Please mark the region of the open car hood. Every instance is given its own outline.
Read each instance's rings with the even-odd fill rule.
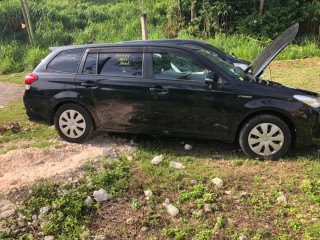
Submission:
[[[263,71],[268,65],[286,46],[293,41],[297,33],[299,28],[299,24],[297,23],[296,23],[285,31],[274,40],[270,45],[266,47],[262,53],[253,61],[245,71],[246,72],[250,71],[251,70],[252,77],[256,78],[260,76],[261,75]]]

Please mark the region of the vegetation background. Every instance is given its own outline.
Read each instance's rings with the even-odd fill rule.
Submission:
[[[320,0],[312,0],[202,0],[88,0],[27,0],[29,7],[31,20],[35,34],[35,47],[30,47],[27,30],[20,27],[24,21],[21,6],[21,0],[0,0],[0,73],[8,73],[29,70],[36,66],[41,59],[49,53],[48,46],[75,44],[116,42],[141,38],[140,21],[140,14],[145,11],[148,15],[149,39],[176,38],[192,38],[201,39],[238,56],[252,61],[264,47],[268,43],[284,30],[296,22],[300,22],[300,32],[296,41],[277,58],[280,59],[294,59],[320,56],[319,44],[320,34]]]

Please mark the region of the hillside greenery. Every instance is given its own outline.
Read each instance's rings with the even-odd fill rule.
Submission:
[[[0,73],[7,73],[16,72],[32,69],[49,51],[48,46],[76,44],[114,42],[137,39],[141,39],[140,20],[140,14],[145,11],[148,16],[149,39],[176,38],[202,39],[240,57],[253,60],[262,49],[274,38],[280,33],[295,22],[300,22],[299,39],[278,58],[280,59],[291,59],[320,56],[319,41],[320,3],[316,0],[275,0],[265,1],[263,12],[260,16],[259,0],[242,0],[232,1],[220,0],[216,1],[210,0],[199,1],[191,0],[182,1],[172,0],[61,0],[27,0],[35,36],[35,47],[30,47],[26,29],[22,29],[23,18],[20,0],[0,0],[0,23],[2,27],[0,31]]]

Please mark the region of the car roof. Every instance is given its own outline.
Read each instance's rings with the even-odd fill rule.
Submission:
[[[170,41],[168,42],[158,42],[158,40],[144,41],[140,40],[142,41],[127,42],[117,43],[111,43],[93,44],[73,45],[62,46],[50,47],[49,49],[52,51],[59,51],[75,49],[82,48],[98,48],[113,47],[117,47],[121,48],[124,47],[144,47],[148,46],[159,47],[170,47],[187,50],[190,50],[190,48],[178,45]]]
[[[160,43],[177,44],[189,44],[187,43],[194,44],[205,44],[207,43],[197,40],[192,40],[186,39],[188,40],[180,39],[162,39],[158,40],[134,40],[118,42],[123,44],[128,43],[132,44],[149,43]]]

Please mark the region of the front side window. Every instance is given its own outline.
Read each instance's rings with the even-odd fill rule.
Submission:
[[[204,81],[205,77],[208,72],[208,68],[195,59],[191,57],[180,54],[174,53],[153,53],[153,70],[155,79],[172,79],[189,80]]]
[[[66,50],[61,52],[48,64],[47,69],[54,71],[61,72],[72,73],[76,73],[80,64],[81,58],[83,54],[84,50],[85,49],[73,49],[69,50]]]
[[[142,77],[142,67],[143,57],[142,53],[99,53],[98,62],[98,74],[105,75],[114,76],[137,77]]]

